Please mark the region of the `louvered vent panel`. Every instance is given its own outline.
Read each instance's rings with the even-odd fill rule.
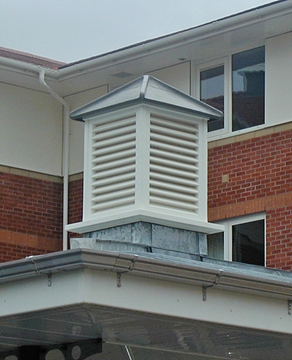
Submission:
[[[134,116],[121,119],[121,118],[110,121],[100,121],[93,126],[92,133],[92,184],[91,213],[94,214],[104,210],[115,209],[119,207],[134,204],[135,200],[135,176],[136,158],[135,154],[136,150],[136,121]]]
[[[192,122],[184,121],[186,120],[179,121],[156,116],[152,115],[150,121],[150,204],[198,214],[198,153],[199,149],[198,140],[198,126]]]

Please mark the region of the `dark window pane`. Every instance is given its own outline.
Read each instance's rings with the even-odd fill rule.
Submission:
[[[232,60],[232,111],[232,130],[234,131],[259,125],[264,123],[265,72],[265,51],[264,47],[260,47],[233,55]]]
[[[220,260],[224,260],[224,233],[222,232],[220,233],[212,234],[208,235],[207,239],[208,251],[208,258]]]
[[[260,220],[232,226],[232,249],[233,255],[232,257],[233,261],[241,262],[251,264],[260,265],[264,265],[264,220]]]
[[[218,67],[202,71],[200,74],[200,100],[214,107],[223,112],[224,112],[224,66],[220,66]],[[208,122],[208,131],[212,131],[224,128],[224,119],[222,118],[220,119],[210,119]]]

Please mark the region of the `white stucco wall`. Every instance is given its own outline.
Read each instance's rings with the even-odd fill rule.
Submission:
[[[266,124],[269,125],[282,123],[292,120],[291,102],[292,84],[292,74],[291,70],[292,58],[292,32],[281,35],[266,40]]]
[[[0,164],[3,165],[53,175],[61,175],[62,153],[62,106],[48,94],[19,87],[0,83],[0,97],[1,101],[0,124]]]
[[[190,65],[189,61],[184,63],[180,64],[162,69],[151,72],[149,74],[170,85],[188,94],[190,94],[191,75],[190,72]]]
[[[84,123],[82,122],[71,120],[70,123],[70,142],[69,151],[70,155],[69,164],[69,173],[72,174],[83,172],[84,154]],[[90,102],[107,93],[107,86],[106,85],[78,93],[74,94],[64,97],[70,106],[70,112]]]

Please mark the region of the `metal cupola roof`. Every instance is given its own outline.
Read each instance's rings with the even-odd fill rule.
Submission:
[[[147,103],[155,105],[165,106],[183,111],[188,112],[206,119],[213,118],[220,118],[223,116],[222,112],[167,84],[149,75],[144,75],[129,83],[116,89],[80,108],[75,110],[71,114],[71,118],[75,120],[83,121],[102,112],[113,110],[140,103]]]

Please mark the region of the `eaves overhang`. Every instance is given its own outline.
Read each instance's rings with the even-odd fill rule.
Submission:
[[[258,46],[264,44],[265,39],[287,32],[292,31],[292,25],[291,21],[292,7],[291,1],[281,0],[205,24],[192,28],[145,41],[90,58],[61,66],[57,69],[47,68],[43,62],[41,66],[14,58],[0,57],[0,67],[4,70],[1,77],[1,81],[18,85],[42,91],[38,81],[38,75],[41,70],[46,70],[46,79],[62,96],[86,90],[89,83],[92,88],[98,84],[92,79],[98,79],[99,85],[112,82],[113,87],[119,86],[121,82],[113,76],[118,72],[129,72],[128,81],[142,74],[184,62],[193,61],[206,61],[211,55],[212,59],[227,55],[218,50],[236,44],[249,44],[249,46]]]
[[[1,71],[0,82],[11,85],[15,85],[21,87],[39,91],[44,91],[43,87],[39,81],[39,74],[44,71],[46,75],[46,80],[51,84],[49,85],[60,91],[60,87],[58,79],[59,74],[59,70],[55,69],[49,68],[43,65],[34,64],[11,58],[3,57],[0,56],[0,67]]]
[[[277,18],[292,12],[292,5],[290,1],[286,0],[280,0],[267,4],[236,14],[213,21],[191,28],[154,38],[122,48],[67,64],[63,64],[59,62],[59,66],[55,65],[53,67],[43,62],[43,65],[37,64],[33,56],[33,61],[29,62],[28,60],[24,61],[20,58],[6,56],[0,56],[0,65],[16,68],[20,70],[36,72],[39,68],[48,70],[47,71],[52,77],[61,78],[70,74],[79,76],[82,70],[97,68],[102,68],[103,65],[109,65],[116,61],[126,61],[133,57],[143,53],[150,53],[156,50],[161,51],[168,47],[173,47],[190,42],[198,41],[216,34],[222,33],[250,25],[259,22],[266,21],[270,19]],[[277,35],[277,28],[269,30]],[[14,50],[7,49],[11,52]]]
[[[270,293],[273,297],[277,296],[287,298],[292,297],[292,274],[288,272],[243,264],[211,260],[202,258],[202,261],[197,261],[147,253],[132,254],[128,253],[120,253],[112,251],[100,251],[88,249],[76,249],[44,255],[36,256],[31,256],[24,259],[0,264],[0,284],[18,280],[25,279],[67,271],[88,268],[98,270],[111,271],[117,273],[123,273],[128,272],[134,275],[162,280],[164,279],[175,282],[181,282],[198,284],[204,286],[212,285],[218,274],[220,275],[220,280],[217,285],[220,287],[235,289],[238,291],[261,293]]]
[[[63,252],[31,257],[0,265],[0,354],[12,352],[19,347],[32,345],[48,348],[61,344],[99,338],[109,346],[114,345],[132,347],[132,351],[155,358],[156,351],[166,351],[177,359],[213,359],[258,359],[273,360],[277,358],[289,360],[292,349],[291,317],[288,306],[292,291],[291,274],[262,268],[236,265],[222,262],[197,261],[144,254],[134,254],[77,249]],[[98,353],[98,359],[115,359]]]
[[[220,34],[228,33],[234,30],[243,29],[248,26],[258,23],[263,23],[270,20],[279,18],[292,12],[292,5],[290,1],[286,0],[280,0],[245,11],[191,28],[162,36],[148,40],[122,48],[75,62],[67,64],[59,68],[60,74],[60,81],[69,78],[76,73],[78,76],[84,72],[107,68],[118,63],[122,63],[150,55],[154,53],[162,53],[169,49],[179,47],[204,40]],[[274,36],[282,32],[282,27],[279,31],[275,22],[272,27],[268,27],[270,32],[265,35],[269,36]]]

